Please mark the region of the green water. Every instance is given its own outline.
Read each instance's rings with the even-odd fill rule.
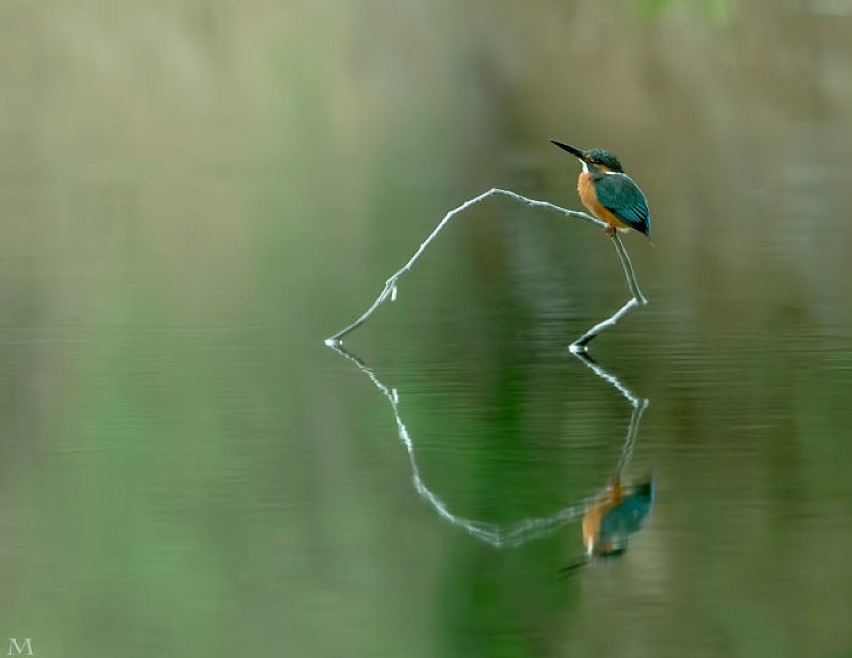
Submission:
[[[852,17],[842,3],[475,3],[193,2],[175,4],[7,3],[0,13],[0,650],[25,637],[39,656],[716,656],[852,656],[852,479],[852,405],[852,265],[852,130]],[[551,138],[614,149],[651,200],[655,248],[637,234],[624,237],[648,304],[591,344],[597,372],[567,350],[568,344],[629,299],[618,259],[600,230],[499,199],[486,201],[452,222],[399,284],[399,296],[344,342],[354,361],[322,342],[359,315],[447,211],[494,185],[576,209],[577,164],[547,142]],[[595,561],[561,579],[558,570],[583,556],[580,516],[620,470],[626,483],[653,475],[657,494],[646,522],[621,558]]]

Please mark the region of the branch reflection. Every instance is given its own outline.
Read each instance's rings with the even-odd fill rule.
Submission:
[[[631,536],[640,530],[649,514],[654,500],[654,477],[632,484],[625,484],[624,473],[632,457],[641,417],[648,405],[648,400],[638,398],[616,378],[608,373],[584,353],[574,353],[577,357],[600,377],[611,383],[632,404],[633,412],[616,472],[603,495],[584,514],[582,525],[583,544],[585,551],[584,559],[564,567],[560,572],[567,574],[597,558],[608,558],[621,556],[626,550]]]
[[[584,545],[589,559],[594,555],[603,555],[602,551],[623,552],[629,536],[639,528],[631,519],[637,518],[638,502],[633,489],[623,490],[621,485],[622,475],[632,458],[641,418],[648,405],[648,400],[638,397],[616,377],[608,372],[583,352],[573,354],[597,375],[609,383],[627,399],[633,409],[613,481],[602,491],[576,501],[547,517],[523,519],[513,523],[499,524],[465,518],[453,513],[447,506],[423,481],[417,462],[414,442],[402,417],[399,394],[396,389],[387,387],[364,361],[337,343],[327,346],[352,363],[366,376],[388,401],[397,425],[398,437],[407,451],[414,488],[444,520],[463,529],[476,538],[497,548],[517,547],[531,540],[551,534],[564,525],[583,518]],[[653,495],[653,484],[641,491],[650,491],[649,502],[639,522],[647,515]],[[569,566],[566,570],[574,569],[578,564]]]

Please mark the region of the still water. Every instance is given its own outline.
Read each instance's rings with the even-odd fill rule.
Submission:
[[[842,3],[619,2],[615,3],[378,3],[356,8],[333,2],[213,2],[172,5],[132,2],[109,6],[12,3],[0,10],[0,531],[0,638],[30,638],[36,655],[53,656],[713,656],[852,656],[852,404],[852,221],[852,11]],[[655,246],[636,233],[624,239],[649,302],[592,343],[588,360],[568,352],[570,342],[621,306],[629,296],[613,246],[598,229],[500,199],[490,199],[454,220],[399,283],[398,294],[335,351],[322,341],[357,317],[448,210],[496,185],[575,209],[577,165],[547,140],[613,148],[651,200]]]

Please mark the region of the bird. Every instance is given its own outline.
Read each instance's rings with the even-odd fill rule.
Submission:
[[[632,228],[651,239],[651,215],[645,195],[633,179],[624,172],[621,162],[612,152],[602,149],[582,150],[556,140],[549,140],[555,145],[578,158],[583,168],[578,179],[578,193],[583,204],[594,216],[608,225],[605,232],[611,237],[616,236],[616,230],[626,231]]]

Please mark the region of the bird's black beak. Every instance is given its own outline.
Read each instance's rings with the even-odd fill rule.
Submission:
[[[553,144],[584,161],[587,160],[583,151],[567,144],[560,142],[556,140],[550,140]]]
[[[583,558],[559,569],[559,579],[563,580],[570,576],[577,570],[589,564],[591,560],[588,558]]]

